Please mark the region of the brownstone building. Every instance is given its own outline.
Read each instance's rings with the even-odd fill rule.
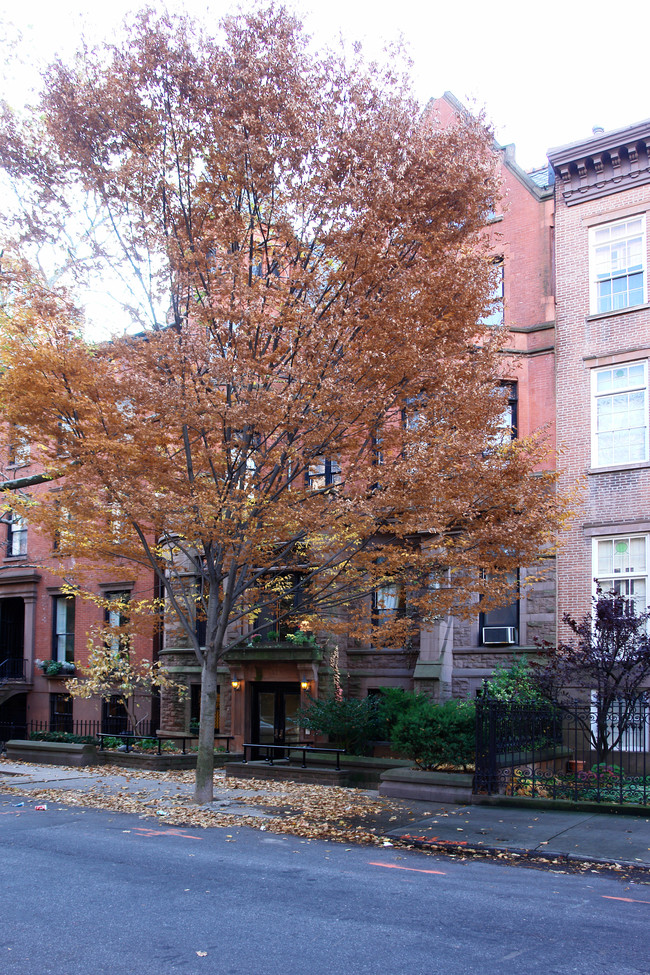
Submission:
[[[9,512],[3,515],[0,528],[0,743],[34,729],[93,734],[100,730],[114,734],[127,725],[126,713],[116,694],[108,700],[72,698],[66,693],[65,680],[76,675],[78,666],[87,663],[89,653],[88,640],[98,627],[123,625],[119,611],[106,610],[92,601],[69,595],[65,587],[65,576],[54,572],[56,542],[38,532],[23,518]],[[126,607],[130,598],[140,599],[153,591],[153,574],[119,562],[83,581],[100,600],[120,600]],[[21,477],[36,473],[25,445],[19,452],[13,450],[3,469],[6,476]],[[156,649],[153,626],[133,636],[130,648],[132,660],[151,658]],[[137,713],[147,728],[158,723],[157,703],[148,698],[140,700]],[[30,490],[43,492],[47,487],[41,486]]]
[[[330,693],[336,679],[345,695],[364,697],[383,686],[420,690],[436,699],[473,695],[498,662],[508,663],[514,656],[536,649],[535,640],[555,638],[555,562],[550,559],[545,579],[529,583],[525,566],[518,573],[523,598],[509,606],[483,614],[477,602],[471,620],[445,618],[422,630],[410,646],[380,649],[317,633],[314,644],[296,645],[269,626],[274,636],[243,644],[227,653],[221,669],[220,694],[220,731],[235,734],[237,741],[283,743],[301,736],[294,717],[296,709],[312,695]],[[543,429],[551,452],[555,448],[554,411],[554,333],[555,329],[553,259],[554,190],[548,168],[526,174],[515,162],[514,146],[496,146],[503,183],[503,206],[490,220],[491,243],[501,305],[489,322],[506,330],[503,377],[508,403],[503,422],[508,436],[525,436]],[[175,677],[189,686],[185,701],[163,701],[162,724],[167,728],[182,728],[198,718],[200,667],[181,633],[170,623],[161,656]],[[426,107],[441,126],[448,126],[464,108],[449,92]],[[398,593],[382,594],[387,609],[397,605]],[[324,467],[321,475],[325,483],[337,473]],[[380,620],[382,605],[375,604],[372,613]],[[555,458],[550,454],[546,464],[552,466]]]

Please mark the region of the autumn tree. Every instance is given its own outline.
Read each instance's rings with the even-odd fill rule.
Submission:
[[[477,323],[489,310],[493,268],[482,233],[498,193],[489,137],[481,123],[467,117],[445,132],[424,121],[400,73],[341,54],[313,51],[298,22],[280,6],[224,19],[217,40],[188,20],[142,14],[121,44],[81,53],[73,65],[54,63],[45,78],[42,103],[26,120],[6,113],[0,139],[0,161],[34,208],[15,234],[25,254],[37,234],[53,236],[78,196],[104,212],[91,257],[72,269],[76,277],[66,293],[46,287],[19,264],[4,311],[1,395],[7,421],[26,431],[42,469],[64,477],[15,501],[31,521],[63,540],[56,555],[82,590],[84,565],[133,563],[154,568],[169,614],[183,628],[203,669],[196,797],[211,799],[217,664],[229,648],[259,632],[268,606],[292,623],[368,639],[371,592],[383,610],[382,640],[397,646],[420,622],[452,611],[468,615],[478,594],[488,607],[509,598],[514,567],[539,564],[559,520],[552,475],[538,473],[539,443],[500,437],[503,357],[498,334],[478,335]],[[108,265],[130,277],[137,334],[94,345],[84,339],[74,300],[77,280]],[[205,624],[204,642],[197,634],[197,618]]]

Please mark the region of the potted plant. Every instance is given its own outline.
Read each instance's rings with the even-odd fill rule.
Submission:
[[[74,663],[66,661],[46,660],[36,659],[35,664],[39,666],[45,676],[49,678],[62,677],[67,677],[75,674],[75,667]]]

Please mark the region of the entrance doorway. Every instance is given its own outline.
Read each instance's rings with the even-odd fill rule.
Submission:
[[[267,683],[252,683],[251,718],[251,742],[262,745],[282,745],[297,744],[299,740],[299,730],[297,718],[297,712],[300,706],[300,683]]]
[[[17,597],[0,598],[0,662],[7,660],[22,663],[24,647],[24,622],[25,616],[24,599]]]

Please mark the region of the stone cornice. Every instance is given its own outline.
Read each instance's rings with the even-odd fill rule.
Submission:
[[[650,182],[650,120],[645,120],[632,126],[596,135],[587,140],[549,150],[548,157],[555,171],[559,196],[570,206],[589,200],[620,192]]]

